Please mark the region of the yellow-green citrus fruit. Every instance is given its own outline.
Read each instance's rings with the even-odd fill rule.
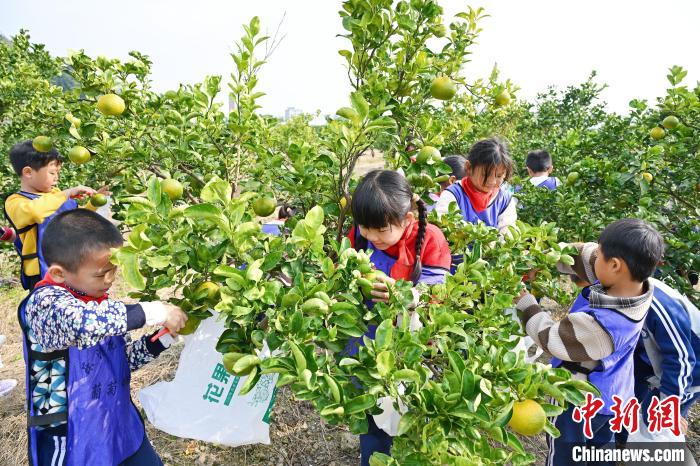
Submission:
[[[575,183],[579,178],[579,176],[580,176],[578,172],[570,172],[568,175],[566,180],[567,184],[571,185]]]
[[[432,97],[441,100],[448,100],[454,97],[457,91],[457,88],[455,84],[449,77],[445,76],[441,76],[436,78],[435,78],[431,84],[430,91]]]
[[[261,197],[252,202],[253,210],[257,216],[264,217],[271,215],[274,211],[276,207],[276,203],[275,199],[268,197]]]
[[[676,128],[679,124],[679,120],[676,116],[672,115],[670,115],[663,119],[662,126],[667,129],[672,129]]]
[[[165,192],[172,201],[176,200],[182,197],[183,192],[183,188],[182,184],[178,181],[174,179],[165,179],[161,181],[161,188],[163,192]]]
[[[501,106],[508,105],[511,101],[511,97],[508,91],[504,90],[498,94],[495,99],[495,102],[497,106]]]
[[[68,153],[68,157],[70,161],[76,164],[83,164],[87,162],[91,159],[91,154],[85,147],[77,145],[70,149]]]
[[[210,281],[205,281],[198,286],[195,291],[196,294],[198,294],[205,289],[207,293],[205,297],[207,301],[213,301],[218,297],[220,289],[219,285]]]
[[[515,432],[522,435],[531,436],[539,434],[544,428],[546,421],[546,415],[541,405],[533,400],[523,400],[515,403],[513,407],[513,414],[508,424]]]
[[[97,193],[90,198],[90,202],[93,206],[98,207],[104,206],[107,202],[107,198],[104,194],[98,193]]]
[[[119,96],[115,94],[106,94],[99,97],[96,106],[99,111],[103,114],[109,116],[116,116],[120,115],[124,112],[125,108],[125,103],[123,99]]]
[[[664,138],[665,136],[665,130],[661,127],[655,127],[650,130],[650,137],[655,140],[659,140]]]
[[[437,161],[441,160],[441,155],[440,151],[436,148],[432,146],[425,146],[421,148],[416,157],[416,163],[425,163],[429,160]]]
[[[46,136],[38,136],[33,139],[32,144],[33,147],[36,151],[44,153],[51,151],[53,147],[53,144],[51,138]]]

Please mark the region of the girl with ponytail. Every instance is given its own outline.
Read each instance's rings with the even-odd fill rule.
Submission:
[[[451,256],[447,242],[441,230],[426,221],[426,205],[419,197],[414,195],[406,179],[399,173],[387,170],[376,170],[367,174],[357,187],[352,197],[351,208],[355,226],[350,230],[349,237],[354,248],[372,250],[371,260],[376,268],[385,273],[387,277],[378,277],[372,292],[372,302],[387,302],[389,297],[388,285],[402,279],[418,284],[432,284],[443,283],[450,268]],[[369,432],[360,436],[361,454],[361,465],[368,465],[370,456],[376,451],[389,454],[392,442],[390,436],[376,426],[371,415],[369,418]],[[370,326],[367,336],[374,339],[377,326]],[[357,346],[350,345],[346,351],[349,356],[357,352]],[[356,344],[361,344],[360,338]]]

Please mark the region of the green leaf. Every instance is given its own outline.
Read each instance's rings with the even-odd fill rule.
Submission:
[[[133,288],[137,290],[144,290],[146,285],[146,278],[140,273],[137,252],[130,248],[122,248],[116,251],[115,256],[117,262],[122,270],[122,274],[127,283]]]
[[[149,201],[155,206],[159,205],[162,199],[162,194],[160,182],[154,175],[149,181],[147,192],[147,196]]]
[[[306,214],[305,220],[306,224],[312,228],[316,229],[322,225],[324,220],[324,214],[323,209],[319,206],[315,206]]]
[[[220,227],[226,231],[229,231],[229,226],[220,209],[216,205],[206,203],[189,206],[185,209],[184,214],[187,218],[199,221],[207,221],[215,225]]]
[[[423,414],[417,413],[413,413],[409,412],[403,415],[402,415],[398,425],[397,436],[401,436],[410,430],[420,421],[425,418]]]
[[[342,358],[339,364],[340,367],[349,366],[359,365],[361,363],[357,360],[352,358]]]
[[[351,94],[350,98],[353,108],[355,109],[362,119],[366,118],[369,112],[369,104],[365,99],[360,91],[356,91]]]
[[[365,394],[354,398],[347,402],[344,406],[346,415],[356,414],[368,410],[376,405],[376,399],[374,395],[369,394]]]
[[[210,203],[217,202],[226,203],[230,201],[232,194],[232,189],[229,183],[217,177],[213,177],[202,189],[200,196],[203,201]]]
[[[259,380],[262,374],[260,374],[260,370],[259,366],[255,366],[248,375],[246,381],[239,391],[238,395],[243,396],[249,393],[255,386]]]
[[[393,319],[387,319],[380,323],[376,330],[375,339],[375,344],[377,349],[381,350],[389,348],[392,344],[394,327],[393,326]]]
[[[348,107],[343,107],[338,109],[336,113],[339,116],[347,119],[358,125],[361,121],[360,115],[355,109]]]
[[[382,377],[387,377],[391,372],[394,368],[395,364],[395,358],[393,353],[389,351],[383,351],[377,355],[377,359],[376,362],[377,366],[377,370]]]

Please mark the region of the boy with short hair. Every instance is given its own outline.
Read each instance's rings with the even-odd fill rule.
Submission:
[[[548,152],[544,150],[530,151],[526,158],[526,165],[530,183],[534,185],[534,186],[546,188],[552,191],[557,189],[557,188],[561,183],[557,177],[552,177],[551,174],[553,170],[552,158]]]
[[[29,456],[32,465],[137,465],[163,465],[146,437],[143,421],[130,396],[131,372],[154,359],[171,344],[173,338],[167,334],[152,342],[153,333],[131,343],[126,337],[129,331],[149,325],[164,325],[174,334],[184,326],[187,317],[178,307],[162,302],[145,302],[130,305],[108,298],[107,293],[115,278],[116,268],[110,261],[111,249],[122,244],[122,236],[114,225],[96,213],[85,209],[75,209],[55,215],[46,228],[42,249],[48,268],[46,276],[20,304],[18,315],[23,333],[24,353],[26,365]]]
[[[605,445],[614,441],[614,433],[610,430],[609,421],[613,416],[614,394],[626,402],[634,396],[633,367],[634,352],[654,293],[654,286],[649,280],[663,255],[664,243],[660,234],[650,224],[638,219],[623,219],[613,223],[604,229],[595,248],[597,254],[593,255],[589,246],[577,245],[579,252],[572,267],[559,266],[561,271],[586,279],[594,274],[598,282],[584,289],[574,303],[568,315],[557,322],[539,306],[534,296],[524,292],[517,303],[518,310],[522,312],[523,327],[529,336],[541,347],[553,356],[552,366],[568,368],[578,379],[588,380],[599,389],[604,404],[592,421],[592,439],[586,439],[582,424],[573,420],[574,406],[570,406],[553,421],[562,435],[556,439],[548,438],[549,450],[547,465],[574,465],[571,448],[574,444]]]
[[[663,282],[654,278],[649,278],[654,288],[651,306],[648,313],[635,351],[634,362],[635,395],[641,404],[642,419],[646,422],[646,412],[653,396],[657,396],[661,400],[673,395],[679,396],[682,432],[687,428],[687,416],[691,407],[700,397],[700,365],[697,360],[700,356],[700,310],[685,296]],[[595,262],[597,253],[597,243],[586,243],[577,245],[584,261]],[[585,281],[592,284],[597,280],[594,269],[585,270]],[[627,431],[623,432],[615,437],[622,442],[627,440]],[[560,270],[566,272],[571,270],[560,265]]]
[[[14,145],[10,151],[10,161],[20,181],[20,191],[9,196],[5,201],[5,216],[16,232],[15,247],[20,258],[20,279],[24,289],[31,290],[43,277],[47,269],[46,263],[41,253],[41,243],[47,223],[56,213],[78,208],[75,198],[80,198],[85,195],[91,196],[98,192],[109,194],[105,186],[98,191],[85,186],[78,186],[62,191],[57,187],[63,159],[55,149],[45,152],[38,151],[33,147],[31,139]],[[88,204],[88,208],[95,209]]]

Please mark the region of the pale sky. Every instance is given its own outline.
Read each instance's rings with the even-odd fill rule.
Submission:
[[[161,91],[177,88],[178,84],[199,82],[208,74],[229,75],[234,65],[229,55],[242,32],[241,25],[255,15],[260,16],[263,30],[273,32],[286,12],[281,31],[287,36],[261,73],[259,88],[268,94],[261,101],[264,112],[281,115],[287,107],[296,107],[308,112],[334,113],[337,108],[347,105],[349,88],[343,62],[336,50],[348,47],[348,42],[335,36],[343,31],[337,13],[342,2],[335,0],[259,0],[250,2],[229,0],[122,0],[118,2],[87,0],[0,0],[0,33],[10,37],[22,28],[29,29],[34,42],[44,43],[55,56],[82,48],[91,56],[102,55],[125,58],[129,50],[138,50],[150,56],[153,62],[152,87]],[[671,65],[678,64],[689,70],[687,85],[694,85],[700,78],[700,1],[693,0],[477,0],[473,2],[442,0],[448,17],[469,5],[484,7],[490,16],[481,23],[483,31],[463,74],[469,79],[487,76],[496,61],[504,78],[510,78],[521,87],[520,96],[530,98],[550,85],[562,87],[584,81],[592,69],[598,70],[598,82],[610,84],[604,95],[612,110],[624,113],[631,98],[654,99],[667,88],[666,73]]]

